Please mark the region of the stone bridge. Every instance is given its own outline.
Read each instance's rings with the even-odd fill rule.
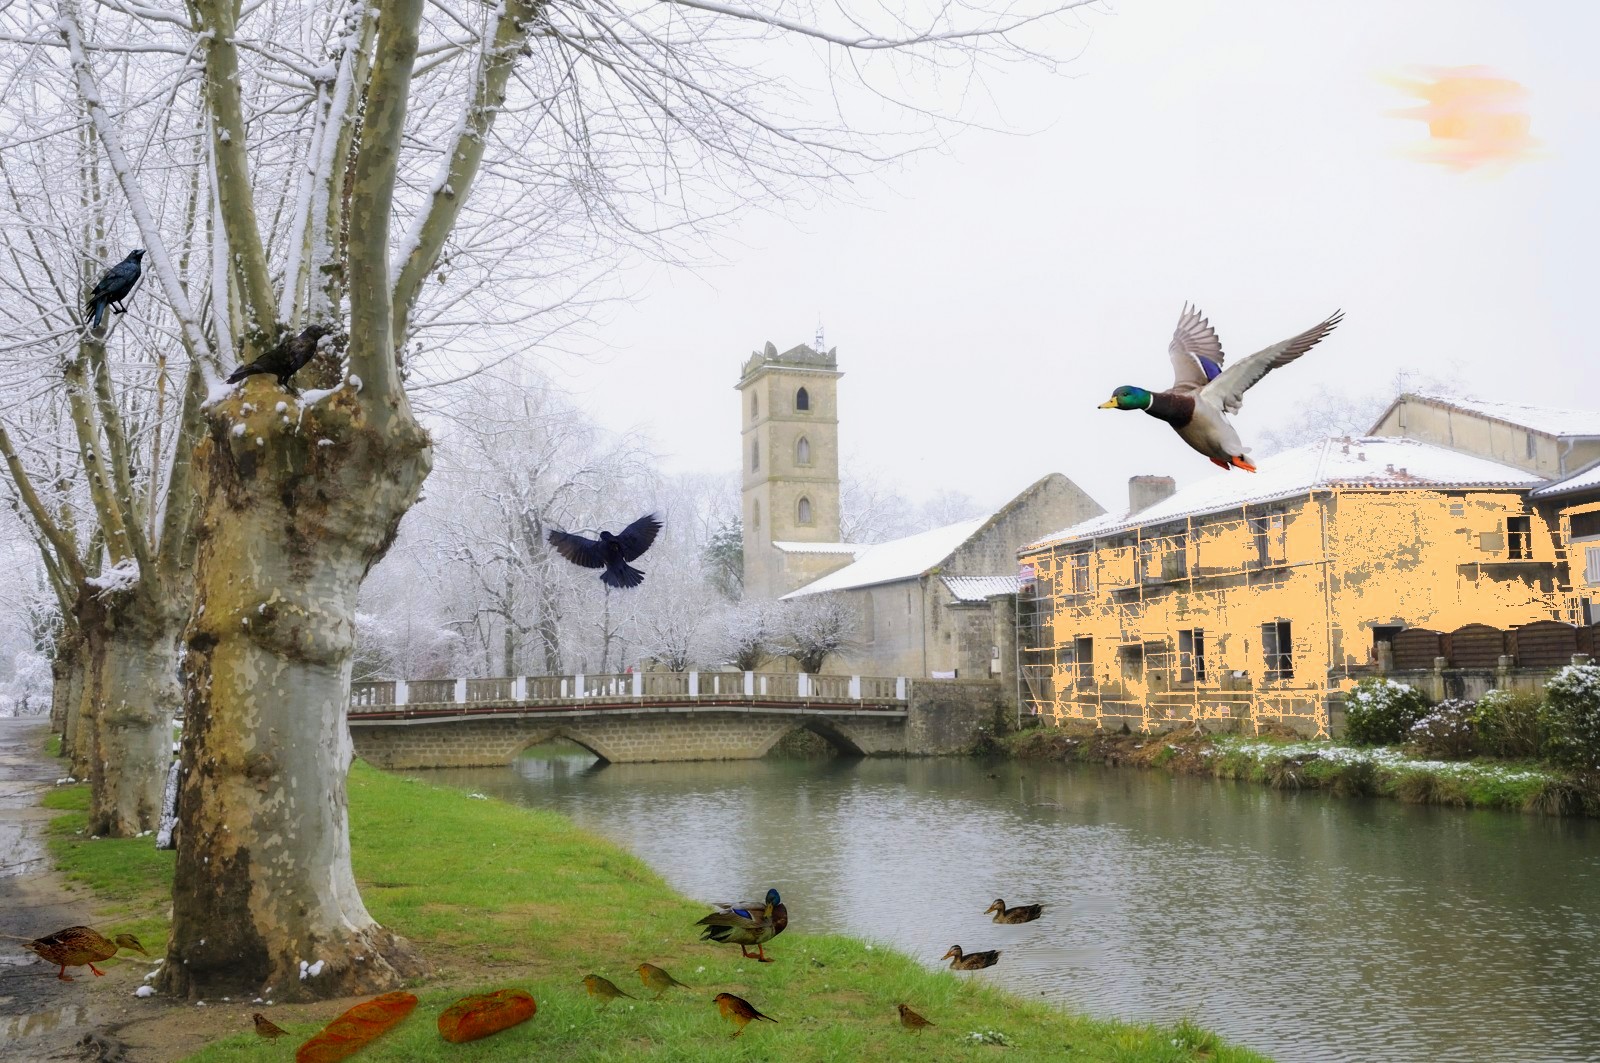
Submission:
[[[356,753],[376,766],[393,769],[507,765],[528,747],[557,738],[570,739],[610,763],[760,758],[788,733],[801,728],[816,733],[843,753],[854,755],[950,754],[971,747],[980,726],[992,724],[1002,699],[998,683],[912,682],[904,678],[817,676],[788,673],[689,672],[367,682],[353,683],[349,722]]]

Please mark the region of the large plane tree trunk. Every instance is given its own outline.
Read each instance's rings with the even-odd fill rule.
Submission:
[[[140,595],[136,601],[121,603],[108,612],[108,625],[90,679],[95,706],[93,762],[90,769],[91,793],[89,832],[100,836],[127,837],[156,829],[160,821],[165,780],[171,759],[173,717],[181,696],[177,673],[177,641],[182,625],[182,617]]]
[[[432,460],[426,435],[404,409],[376,426],[351,387],[302,411],[275,412],[285,395],[268,377],[254,377],[240,394],[214,407],[195,461],[202,486],[196,600],[187,635],[186,713],[172,943],[161,979],[166,990],[185,996],[260,995],[280,1000],[368,993],[392,988],[422,967],[408,945],[371,919],[357,891],[350,860],[345,778],[353,756],[346,718],[357,594],[365,574],[388,547],[404,512],[414,503]],[[302,980],[300,962],[325,964],[318,976]]]

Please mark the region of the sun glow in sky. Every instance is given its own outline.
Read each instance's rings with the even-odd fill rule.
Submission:
[[[1422,71],[1418,77],[1387,79],[1394,88],[1425,101],[1422,105],[1392,112],[1395,116],[1420,120],[1427,124],[1429,139],[1416,153],[1422,159],[1462,171],[1488,167],[1496,169],[1529,159],[1538,142],[1530,135],[1531,117],[1526,111],[1528,92],[1523,86],[1480,66]]]

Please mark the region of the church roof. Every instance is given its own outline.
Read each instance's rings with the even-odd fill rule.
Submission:
[[[1018,590],[1018,577],[1014,574],[1009,575],[979,576],[945,576],[941,578],[946,587],[959,602],[981,602],[998,595],[1016,594]]]
[[[789,599],[815,594],[871,586],[920,576],[946,559],[984,526],[990,518],[984,517],[960,522],[899,539],[862,547],[854,562],[783,596]]]

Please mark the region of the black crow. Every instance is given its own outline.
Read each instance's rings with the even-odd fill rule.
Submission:
[[[601,581],[612,588],[629,588],[637,586],[644,580],[644,573],[627,564],[643,555],[650,547],[663,525],[654,514],[649,514],[628,525],[618,536],[602,530],[598,541],[570,533],[554,530],[549,532],[548,541],[564,558],[582,567],[606,569],[601,576]]]
[[[292,392],[296,391],[290,384],[290,378],[314,357],[320,339],[329,333],[330,329],[322,325],[309,325],[298,335],[283,342],[251,363],[236,368],[226,381],[231,384],[237,383],[249,376],[259,374],[276,376],[279,385]]]
[[[121,303],[131,292],[142,272],[140,261],[144,253],[143,249],[134,249],[122,261],[105,272],[92,289],[86,308],[93,328],[101,329],[105,310],[109,306],[117,313],[124,313],[126,309]]]

